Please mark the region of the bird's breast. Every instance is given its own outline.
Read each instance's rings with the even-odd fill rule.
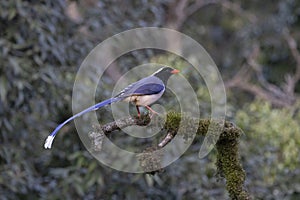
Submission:
[[[164,91],[164,90],[160,92],[160,93],[148,95],[133,95],[124,99],[124,101],[133,103],[134,104],[138,106],[146,106],[150,105],[159,99],[162,95]]]

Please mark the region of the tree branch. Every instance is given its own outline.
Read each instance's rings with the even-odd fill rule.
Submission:
[[[185,139],[189,139],[193,134],[194,136],[193,130],[197,130],[196,135],[201,136],[205,136],[211,124],[218,126],[216,130],[222,130],[219,138],[216,144],[218,154],[217,155],[217,160],[216,164],[219,176],[226,179],[226,189],[228,190],[229,194],[232,199],[250,199],[250,196],[244,186],[244,182],[246,177],[245,172],[241,165],[238,150],[238,141],[241,134],[243,134],[242,130],[230,122],[220,123],[207,119],[197,119],[174,112],[167,113],[165,123],[161,129],[166,131],[168,133],[163,140],[156,146],[146,148],[143,155],[139,159],[141,167],[147,171],[147,169],[152,169],[151,166],[160,166],[161,157],[161,153],[157,153],[156,150],[162,148],[168,144],[174,137],[176,135],[180,125],[183,132],[181,136]],[[103,134],[107,135],[118,131],[122,128],[135,125],[141,126],[145,126],[149,124],[150,120],[149,116],[141,116],[141,118],[135,117],[129,117],[121,119],[99,126],[95,127],[93,131],[89,135],[93,144],[102,145]],[[97,145],[93,150],[102,150]],[[147,173],[153,174],[157,171],[151,171]]]

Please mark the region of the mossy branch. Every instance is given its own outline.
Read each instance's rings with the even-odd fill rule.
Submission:
[[[147,153],[140,160],[142,167],[145,167],[145,171],[149,171],[154,165],[159,167],[160,155],[153,156],[152,152],[165,146],[173,139],[177,132],[179,125],[184,126],[184,138],[194,137],[190,133],[197,128],[196,134],[205,137],[211,124],[213,127],[222,131],[216,142],[217,156],[217,160],[216,164],[219,176],[226,179],[226,188],[230,195],[231,199],[246,200],[250,199],[250,196],[244,186],[244,182],[246,177],[245,172],[240,161],[238,149],[239,138],[243,132],[242,130],[230,122],[226,121],[222,123],[210,120],[211,119],[197,119],[182,115],[182,114],[174,112],[169,112],[166,116],[164,124],[162,128],[168,133],[156,147],[147,148],[145,151]],[[107,135],[113,132],[129,126],[137,125],[142,126],[147,126],[152,120],[147,116],[141,116],[140,118],[136,117],[128,117],[111,122],[101,126],[96,126],[92,132],[89,135],[92,141],[94,150],[101,150],[103,134]],[[153,171],[150,173],[154,173],[157,171]]]

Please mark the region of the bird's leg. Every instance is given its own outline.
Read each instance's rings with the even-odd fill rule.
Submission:
[[[149,106],[145,106],[151,113],[150,119],[151,118],[152,118],[154,114],[160,115],[159,114],[159,113],[155,111]]]
[[[136,105],[136,107],[138,114],[139,119],[141,115],[140,114],[139,106]]]

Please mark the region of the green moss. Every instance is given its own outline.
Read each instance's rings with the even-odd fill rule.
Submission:
[[[168,131],[167,132],[175,134],[177,134],[178,129],[180,128],[180,133],[181,135],[184,139],[186,141],[193,139],[194,139],[195,135],[196,131],[197,133],[197,128],[199,123],[199,119],[196,119],[189,116],[185,114],[181,114],[173,111],[167,114],[166,122],[164,126],[164,129]]]
[[[241,129],[231,122],[225,121],[224,126],[224,128],[220,136],[220,140],[235,140],[239,138],[243,133],[242,129]]]
[[[169,130],[177,131],[180,125],[181,120],[182,116],[181,114],[173,111],[172,111],[168,113],[167,114],[166,121],[164,127],[164,129]]]
[[[238,150],[238,140],[243,132],[240,128],[236,127],[233,123],[229,122],[225,122],[221,120],[200,119],[196,119],[174,112],[169,112],[167,115],[166,123],[164,128],[170,131],[177,131],[179,127],[183,129],[184,138],[185,137],[189,138],[193,136],[195,132],[195,127],[197,127],[197,135],[201,136],[205,136],[210,129],[210,137],[213,139],[218,139],[216,146],[218,152],[217,157],[217,164],[218,174],[222,177],[226,179],[226,188],[230,195],[231,199],[250,199],[250,196],[244,187],[244,182],[246,177],[245,172],[240,162]]]
[[[200,119],[199,122],[197,134],[203,136],[205,136],[208,130],[208,128],[210,124],[210,120],[208,119]]]
[[[216,146],[218,151],[217,158],[217,163],[216,163],[218,171],[218,174],[226,179],[226,188],[230,195],[231,199],[250,199],[250,197],[248,193],[245,189],[243,185],[246,177],[244,169],[243,169],[239,159],[238,146],[238,141],[237,139],[229,140],[223,139],[218,141]]]

